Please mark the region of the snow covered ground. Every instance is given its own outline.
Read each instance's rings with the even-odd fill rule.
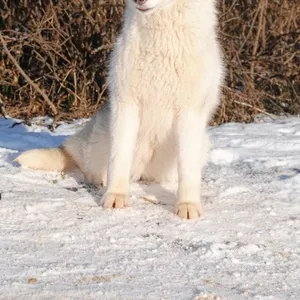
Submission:
[[[208,300],[225,299],[300,300],[300,118],[279,119],[274,121],[267,120],[247,125],[232,123],[209,129],[214,144],[209,161],[204,173],[203,200],[206,213],[201,219],[194,221],[181,220],[171,212],[175,186],[166,186],[133,184],[131,196],[132,206],[124,210],[105,210],[96,205],[103,191],[85,185],[78,176],[63,176],[57,173],[34,171],[20,167],[12,161],[20,151],[37,147],[47,147],[59,145],[67,135],[74,133],[85,120],[77,121],[71,124],[62,123],[53,134],[44,126],[39,126],[45,119],[37,118],[30,127],[18,124],[16,120],[1,118],[0,126],[0,299],[180,299]],[[145,193],[154,195],[160,200],[160,204],[153,204],[140,198]]]

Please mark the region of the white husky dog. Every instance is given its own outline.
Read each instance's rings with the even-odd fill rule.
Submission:
[[[127,206],[130,180],[141,180],[161,182],[178,180],[178,189],[175,213],[182,218],[190,219],[199,217],[202,213],[201,198],[201,172],[209,146],[209,142],[206,131],[206,126],[219,101],[220,88],[223,78],[222,58],[216,34],[215,0],[127,0],[123,27],[115,45],[111,58],[108,79],[110,95],[109,101],[80,132],[68,139],[60,148],[32,150],[24,153],[17,158],[18,163],[35,169],[52,170],[68,170],[76,165],[83,173],[87,181],[100,185],[107,185],[107,190],[102,199],[102,203],[105,208],[122,208]]]

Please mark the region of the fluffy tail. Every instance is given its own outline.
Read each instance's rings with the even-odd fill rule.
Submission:
[[[75,166],[75,162],[72,159],[63,148],[52,148],[48,149],[36,149],[27,151],[18,156],[15,160],[23,166],[28,167],[32,169],[42,170],[55,171],[67,171],[71,169]]]

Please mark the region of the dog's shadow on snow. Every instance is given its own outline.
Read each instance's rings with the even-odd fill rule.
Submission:
[[[0,148],[8,149],[12,151],[4,153],[4,157],[5,161],[15,166],[19,166],[20,165],[14,162],[15,158],[23,152],[29,150],[39,148],[48,148],[57,147],[69,136],[65,135],[51,135],[49,131],[45,126],[42,131],[36,132],[32,131],[28,131],[28,129],[22,122],[15,119],[8,119],[0,118]]]
[[[171,212],[173,212],[176,199],[176,194],[172,190],[167,188],[163,185],[158,184],[154,183],[145,185],[141,185],[141,189],[143,190],[143,194],[140,195],[140,199],[144,199],[146,201],[150,201],[151,202],[153,195],[158,202],[157,205],[161,206],[167,210]],[[151,199],[146,199],[149,198]]]
[[[5,161],[16,167],[20,166],[15,160],[20,154],[26,151],[34,149],[55,148],[62,144],[62,142],[69,136],[53,136],[48,133],[37,133],[31,132],[25,134],[27,135],[22,137],[18,136],[17,139],[13,140],[15,137],[11,136],[12,141],[10,141],[3,143],[0,138],[0,148],[6,148],[12,150],[16,150],[19,152],[13,152],[5,153],[5,158],[4,156]]]

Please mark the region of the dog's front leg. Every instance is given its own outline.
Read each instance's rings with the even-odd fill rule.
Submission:
[[[138,108],[136,104],[132,103],[117,103],[112,109],[110,118],[110,149],[108,171],[108,179],[107,190],[102,199],[103,208],[122,208],[128,206],[128,198],[130,177],[133,155],[135,148],[138,128],[139,118]]]
[[[178,216],[185,219],[189,219],[198,218],[202,213],[202,207],[200,198],[201,182],[201,172],[205,157],[205,148],[204,144],[205,138],[205,134],[206,118],[203,118],[197,109],[190,108],[181,108],[177,120],[177,131],[178,149],[178,186],[177,201],[175,205],[175,211]]]

